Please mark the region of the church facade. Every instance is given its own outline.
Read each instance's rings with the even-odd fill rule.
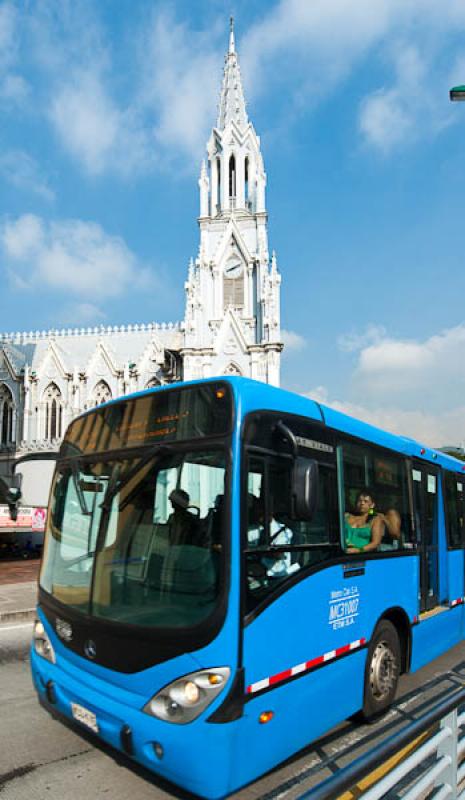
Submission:
[[[190,261],[185,289],[186,296],[185,317],[182,323],[155,323],[0,334],[0,474],[8,471],[12,460],[25,453],[56,450],[69,422],[85,410],[123,394],[172,382],[229,374],[242,375],[278,385],[282,345],[280,329],[280,278],[275,254],[269,252],[266,203],[266,177],[259,139],[247,114],[232,27],[226,56],[217,123],[207,143],[207,158],[202,164],[199,181],[200,207],[199,223],[200,239],[197,257]]]

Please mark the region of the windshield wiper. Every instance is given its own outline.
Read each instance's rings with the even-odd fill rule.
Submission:
[[[106,512],[110,511],[111,505],[113,498],[119,490],[116,489],[121,469],[121,463],[116,462],[112,471],[109,481],[108,481],[104,497],[100,504],[100,508]]]
[[[90,510],[89,512],[87,505],[85,497],[81,487],[80,482],[78,475],[79,468],[79,462],[75,461],[76,462],[71,462],[71,470],[75,491],[78,499],[82,514],[88,516],[92,515]]]
[[[172,447],[168,445],[157,445],[152,448],[142,457],[138,463],[118,480],[120,469],[120,465],[113,472],[106,491],[105,496],[100,506],[105,512],[109,512],[114,498],[121,490],[127,484],[153,459],[158,456],[162,456],[172,451]]]

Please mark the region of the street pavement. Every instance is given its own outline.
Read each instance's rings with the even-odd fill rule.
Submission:
[[[26,622],[34,619],[37,596],[37,580],[40,564],[39,559],[29,560],[0,561],[0,624]]]

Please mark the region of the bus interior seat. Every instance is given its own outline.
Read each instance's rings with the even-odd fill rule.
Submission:
[[[204,600],[210,602],[216,592],[217,570],[214,555],[209,549],[191,545],[175,545],[170,548],[165,557],[161,573],[161,593],[169,595],[182,596],[186,599],[189,597],[198,604],[199,599],[203,596]]]

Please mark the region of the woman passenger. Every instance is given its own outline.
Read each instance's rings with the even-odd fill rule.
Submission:
[[[348,553],[367,552],[374,551],[378,549],[381,543],[384,532],[385,526],[383,515],[378,515],[375,511],[375,502],[370,490],[366,489],[359,492],[356,501],[356,510],[355,514],[345,513],[345,548]]]

